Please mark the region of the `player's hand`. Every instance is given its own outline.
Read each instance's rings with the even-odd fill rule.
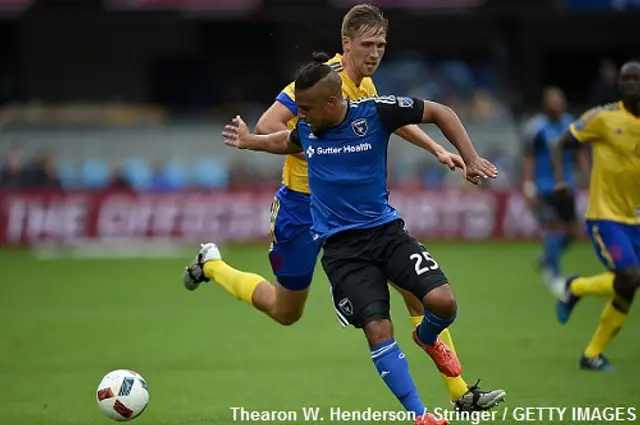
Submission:
[[[498,168],[486,159],[485,159],[478,156],[469,160],[465,161],[466,169],[465,178],[472,183],[477,185],[482,183],[486,178],[496,178],[498,174]]]
[[[225,126],[225,130],[221,133],[224,138],[224,143],[229,146],[235,147],[239,149],[248,149],[248,141],[250,134],[249,128],[239,115],[231,120],[231,124]]]
[[[449,169],[453,171],[457,168],[459,168],[466,172],[466,166],[464,162],[460,156],[456,154],[451,153],[447,151],[444,151],[437,154],[436,153],[436,157],[441,164],[446,165]]]

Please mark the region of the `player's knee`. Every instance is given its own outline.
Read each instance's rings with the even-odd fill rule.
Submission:
[[[429,292],[423,299],[424,306],[430,310],[436,316],[446,319],[453,317],[457,314],[457,303],[450,286],[447,284],[438,287]]]
[[[363,329],[370,347],[387,342],[393,337],[393,326],[391,321],[387,318],[377,318],[379,319],[370,320],[363,325]]]
[[[636,290],[640,288],[640,266],[632,268],[631,278],[630,281],[630,285]]]
[[[616,273],[613,286],[616,294],[628,300],[633,299],[635,293],[640,286],[640,267],[631,267]]]
[[[273,314],[273,318],[280,324],[284,326],[290,326],[294,324],[299,321],[303,314],[303,311],[287,311],[285,312],[278,312]]]

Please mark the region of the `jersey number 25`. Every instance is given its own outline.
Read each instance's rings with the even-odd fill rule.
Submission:
[[[417,275],[421,275],[426,272],[435,270],[439,269],[439,265],[431,255],[427,251],[423,251],[420,253],[415,253],[410,255],[410,259],[415,262],[414,267]],[[422,265],[424,261],[424,266]]]

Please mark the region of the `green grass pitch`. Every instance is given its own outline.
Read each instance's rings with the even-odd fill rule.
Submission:
[[[103,375],[114,368],[129,368],[140,372],[149,383],[150,403],[144,414],[133,422],[139,425],[233,424],[231,406],[257,410],[298,410],[309,407],[398,411],[402,409],[375,373],[364,337],[356,329],[341,329],[331,306],[327,280],[319,266],[304,319],[292,327],[282,327],[231,297],[213,283],[191,293],[182,288],[182,269],[193,253],[175,259],[39,260],[28,252],[1,252],[0,317],[4,326],[0,340],[0,380],[4,392],[0,398],[0,425],[96,425],[114,423],[102,415],[96,406],[96,386]],[[640,322],[636,305],[627,325],[606,352],[617,371],[609,375],[578,371],[577,361],[594,330],[605,301],[601,299],[584,299],[566,327],[559,326],[554,316],[554,302],[532,266],[539,249],[537,244],[477,244],[437,243],[428,247],[450,277],[459,302],[459,317],[451,329],[463,367],[463,375],[471,385],[480,377],[484,386],[507,389],[507,408],[542,406],[572,407],[577,406],[635,407],[640,399],[634,392],[640,377]],[[410,324],[400,298],[395,294],[391,303],[397,339],[406,354],[423,399],[430,408],[448,407],[447,393],[432,361],[411,342]],[[231,264],[272,277],[263,246],[231,246],[222,252]],[[589,274],[603,270],[588,244],[579,244],[566,255],[565,270]],[[492,423],[523,423],[508,416]],[[585,422],[536,420],[535,424]]]

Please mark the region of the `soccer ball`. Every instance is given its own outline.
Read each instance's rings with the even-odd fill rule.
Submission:
[[[147,384],[142,376],[133,371],[124,369],[120,369],[109,372],[101,381],[97,389],[97,398],[98,406],[105,415],[114,420],[119,421],[129,421],[139,416],[145,409],[149,400],[149,396]]]

